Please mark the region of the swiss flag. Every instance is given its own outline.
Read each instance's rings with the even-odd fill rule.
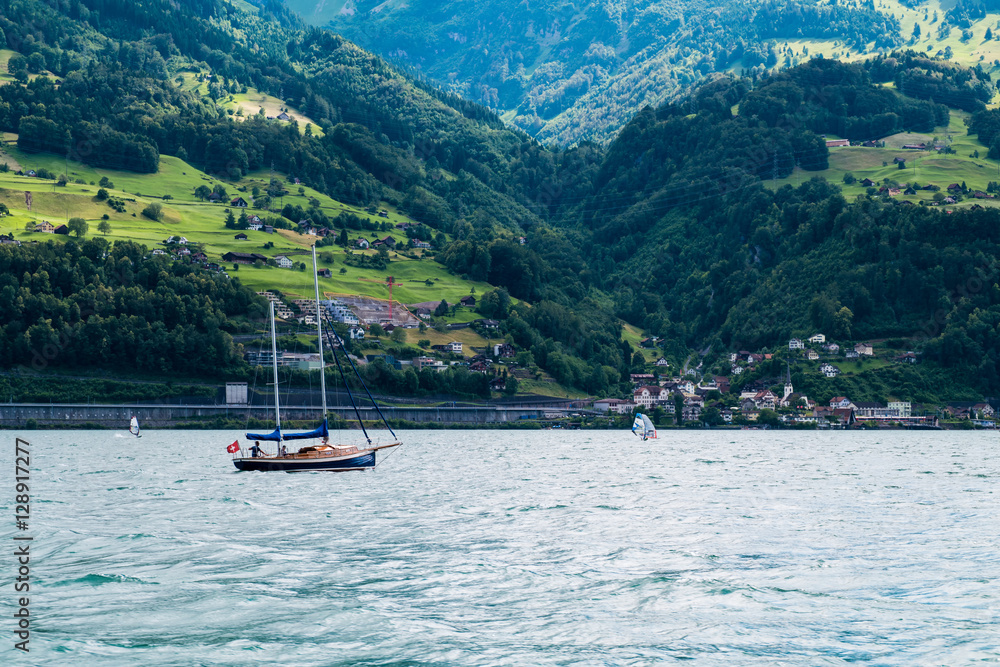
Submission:
[[[238,452],[240,448],[239,449],[238,441],[235,441],[227,447],[227,452],[230,453],[234,453]]]

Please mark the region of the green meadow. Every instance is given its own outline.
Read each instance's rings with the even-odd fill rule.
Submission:
[[[248,195],[253,186],[266,187],[270,175],[267,171],[251,173],[236,184],[215,179],[173,156],[161,156],[159,173],[143,174],[93,168],[48,154],[26,154],[9,144],[0,151],[0,161],[12,162],[26,170],[43,168],[53,173],[66,173],[71,181],[65,186],[58,186],[54,181],[17,175],[12,171],[0,174],[0,199],[12,213],[0,220],[0,232],[11,233],[20,240],[65,240],[65,236],[26,232],[25,223],[46,220],[58,226],[72,217],[82,217],[89,223],[89,236],[102,236],[96,226],[106,214],[112,230],[106,235],[107,240],[126,239],[142,243],[151,249],[162,246],[168,236],[184,236],[230,273],[257,290],[276,289],[293,296],[309,296],[314,291],[308,250],[319,238],[281,229],[272,234],[247,230],[248,240],[235,240],[238,231],[224,227],[228,204],[203,202],[194,197],[195,187],[223,185],[231,197]],[[390,276],[403,285],[394,288],[393,298],[404,303],[447,300],[452,303],[474,290],[481,294],[491,288],[488,284],[463,280],[417,250],[403,254],[390,251],[390,264],[385,272],[345,265],[345,250],[336,245],[318,249],[322,258],[332,258],[332,262],[320,261],[321,268],[330,268],[334,277],[320,279],[320,289],[325,292],[388,298],[385,280]],[[335,217],[348,212],[375,223],[414,222],[390,206],[381,206],[389,215],[385,218],[331,198],[308,187],[289,183],[283,174],[273,174],[284,182],[290,193],[274,202],[273,209],[292,203],[308,209],[310,199],[317,199],[326,216]],[[262,253],[267,256],[288,255],[296,262],[306,262],[307,270],[242,265],[236,270],[221,261],[221,256],[229,251]],[[125,199],[125,213],[118,212],[95,198],[103,176],[114,182],[108,194]],[[348,230],[352,241],[361,235],[371,240],[391,236],[399,243],[406,243],[406,235],[395,228],[386,232]],[[145,218],[141,212],[151,201],[163,205],[162,221]],[[26,206],[26,192],[31,192],[31,211]],[[275,215],[247,208],[248,214]],[[376,254],[370,251],[351,251],[361,254]]]

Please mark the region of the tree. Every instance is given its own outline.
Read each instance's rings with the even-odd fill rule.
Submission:
[[[236,227],[236,220],[232,211],[230,209],[227,213],[224,224],[226,228],[233,229]]]
[[[154,221],[160,221],[162,217],[162,204],[154,202],[152,202],[145,207],[142,211],[142,215]]]
[[[194,190],[195,197],[203,201],[208,199],[212,193],[212,190],[205,185],[200,185]]]
[[[993,36],[992,30],[989,28],[987,28],[983,38],[987,41],[992,40]]]
[[[504,394],[509,397],[513,396],[517,394],[519,388],[519,384],[517,378],[512,375],[507,375],[505,382]]]
[[[343,247],[345,247],[349,244],[349,240],[348,233],[346,228],[343,228],[340,233],[337,240],[337,244]]]
[[[390,338],[393,342],[401,344],[405,344],[407,339],[407,333],[405,329],[401,327],[395,327],[390,335]]]
[[[385,335],[385,331],[383,327],[378,323],[372,323],[369,328],[369,335],[376,337],[381,337]]]
[[[101,220],[98,224],[97,228],[99,232],[105,235],[109,234],[113,230],[108,220]]]
[[[435,309],[434,313],[433,313],[435,317],[442,317],[446,315],[449,307],[447,302],[444,298]]]
[[[83,218],[75,217],[68,220],[67,227],[70,232],[76,234],[77,238],[81,238],[89,231],[89,225]]]
[[[108,191],[104,188],[100,188],[95,196],[98,201],[103,201],[107,199],[109,195]]]

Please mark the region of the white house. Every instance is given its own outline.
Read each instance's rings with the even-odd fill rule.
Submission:
[[[459,354],[461,354],[463,350],[463,346],[462,342],[457,341],[453,341],[447,344],[448,351]]]
[[[819,355],[815,350],[809,349],[806,353],[807,358],[810,360],[817,360],[819,359]]]
[[[824,334],[818,333],[810,337],[808,340],[809,343],[818,344],[822,344],[826,342],[826,338]]]
[[[840,396],[831,399],[829,403],[830,408],[835,409],[855,409],[856,407],[854,403],[849,398]]]
[[[655,363],[656,366],[662,367],[669,366],[669,363],[664,357],[660,357]]]
[[[651,385],[638,387],[634,392],[633,397],[634,402],[639,406],[647,408],[657,404],[666,404],[669,400],[669,393],[665,388]]]
[[[789,350],[797,350],[804,349],[804,344],[802,340],[795,338],[791,338],[788,345]],[[734,361],[736,359],[730,359]]]
[[[283,255],[279,255],[274,258],[277,265],[282,268],[292,268],[293,264],[292,260],[287,257]]]
[[[360,340],[365,337],[365,333],[364,329],[359,326],[351,326],[349,329],[349,335],[352,340]]]
[[[820,367],[820,372],[824,374],[825,377],[832,378],[836,377],[840,373],[839,369],[831,364],[827,363]]]
[[[867,343],[858,343],[854,349],[860,356],[873,356],[873,349],[871,344]]]

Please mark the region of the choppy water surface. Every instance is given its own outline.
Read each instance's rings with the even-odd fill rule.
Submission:
[[[269,664],[298,665],[644,665],[688,659],[707,665],[963,664],[1000,661],[998,435],[985,433],[682,431],[644,443],[626,432],[415,431],[402,434],[406,445],[373,471],[361,473],[236,473],[225,451],[235,432],[148,431],[138,441],[107,432],[24,432],[33,445],[33,649],[25,664],[124,665]],[[6,432],[3,460],[11,477],[14,433]],[[11,516],[13,495],[4,493],[0,505]],[[3,605],[13,602],[10,585],[3,585]],[[3,558],[3,579],[9,581],[11,558]],[[5,544],[13,527],[4,519]]]

